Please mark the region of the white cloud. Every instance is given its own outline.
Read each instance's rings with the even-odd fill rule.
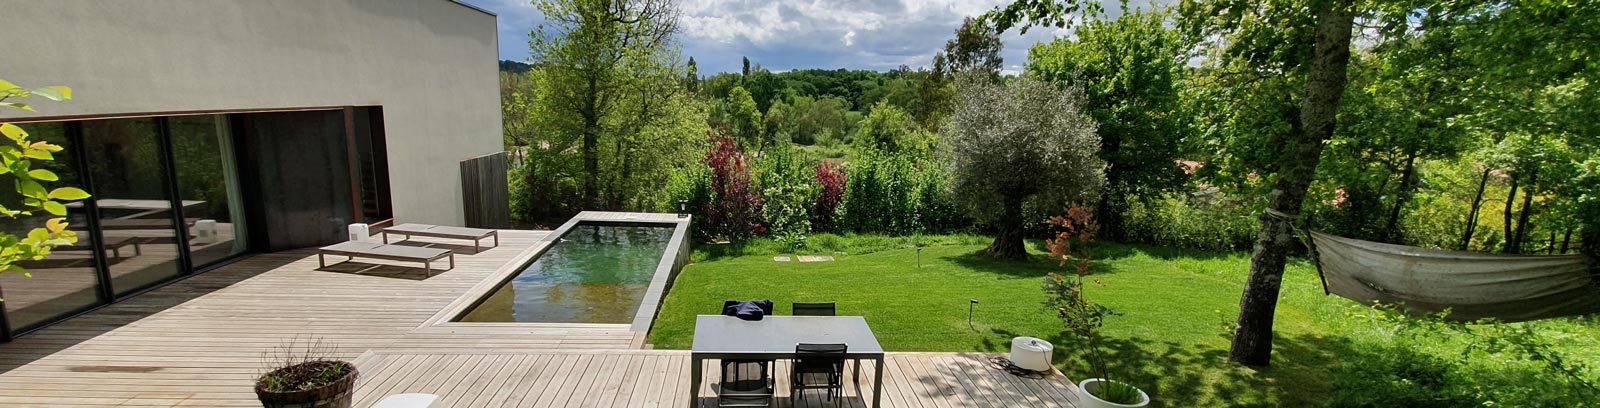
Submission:
[[[914,67],[928,66],[934,53],[941,50],[965,16],[976,16],[1011,0],[679,0],[681,15],[679,39],[685,55],[695,57],[702,73],[740,71],[741,57],[747,56],[754,62],[774,71],[800,68],[841,68],[883,70],[903,65]],[[465,0],[500,14],[501,58],[521,60],[527,56],[526,33],[543,21],[536,8],[525,0]],[[1067,34],[1066,30],[1035,28],[1025,35],[1012,31],[1002,37],[1006,48],[1002,53],[1006,72],[1019,72],[1026,59],[1027,49],[1036,43]]]

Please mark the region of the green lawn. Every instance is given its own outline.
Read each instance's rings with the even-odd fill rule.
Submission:
[[[1248,265],[1247,253],[1217,254],[1101,243],[1094,248],[1101,287],[1091,287],[1087,295],[1121,314],[1107,320],[1104,336],[1119,370],[1151,394],[1159,406],[1317,406],[1333,398],[1340,365],[1393,360],[1394,334],[1354,315],[1369,310],[1341,298],[1324,296],[1314,268],[1303,261],[1290,261],[1278,310],[1273,367],[1257,370],[1225,363],[1230,329]],[[865,316],[885,348],[891,351],[1006,351],[1011,337],[1022,335],[1046,338],[1057,345],[1057,366],[1077,380],[1088,375],[1073,338],[1063,338],[1059,322],[1041,308],[1040,278],[1056,266],[1041,256],[1027,262],[996,261],[972,254],[982,248],[982,237],[929,237],[918,267],[917,252],[900,238],[860,238],[842,244],[839,237],[827,237],[818,253],[834,255],[838,261],[818,263],[774,262],[772,246],[753,245],[736,251],[711,245],[698,250],[695,262],[685,268],[673,286],[649,339],[657,348],[683,349],[691,343],[694,315],[717,313],[723,299],[773,298],[780,314],[788,314],[788,303],[799,301],[835,301],[841,314]],[[1561,341],[1560,350],[1585,357],[1594,365],[1600,324],[1591,318],[1538,323],[1542,331]],[[1487,370],[1518,370],[1527,364],[1500,361]],[[1449,344],[1424,344],[1440,355],[1452,352]],[[968,299],[979,300],[969,328]]]

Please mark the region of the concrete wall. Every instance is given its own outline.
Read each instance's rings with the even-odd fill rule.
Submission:
[[[503,150],[498,92],[496,20],[490,14],[447,0],[0,0],[0,13],[8,23],[0,25],[0,77],[23,86],[65,85],[74,89],[74,101],[62,103],[36,100],[37,115],[6,110],[3,117],[90,115],[126,113],[364,105],[383,106],[394,214],[398,221],[461,225],[463,217],[458,161]]]

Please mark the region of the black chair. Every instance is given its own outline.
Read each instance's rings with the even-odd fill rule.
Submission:
[[[790,377],[791,387],[791,404],[795,398],[804,398],[803,391],[810,389],[827,389],[826,400],[833,400],[837,405],[843,396],[843,383],[845,360],[848,348],[847,344],[818,344],[798,343],[795,350],[796,358],[792,365]]]
[[[773,381],[772,362],[760,360],[723,360],[721,378],[718,389],[717,407],[772,407],[775,396],[775,385]]]
[[[831,302],[821,303],[812,303],[796,302],[792,304],[793,316],[836,316],[836,308],[835,303]]]
[[[770,407],[775,397],[773,374],[775,365],[773,360],[726,359],[721,361],[722,380],[719,384],[718,407]],[[722,315],[732,316],[734,311],[733,307],[742,301],[728,300],[723,303]],[[757,302],[767,315],[772,315],[772,302]]]

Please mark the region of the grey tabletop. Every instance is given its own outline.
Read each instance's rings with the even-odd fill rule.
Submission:
[[[745,321],[731,316],[713,315],[697,316],[692,352],[703,357],[715,357],[724,355],[757,357],[762,355],[779,356],[793,354],[797,343],[844,343],[848,345],[848,355],[855,358],[881,356],[883,350],[863,317],[859,316],[767,316],[761,321]]]

